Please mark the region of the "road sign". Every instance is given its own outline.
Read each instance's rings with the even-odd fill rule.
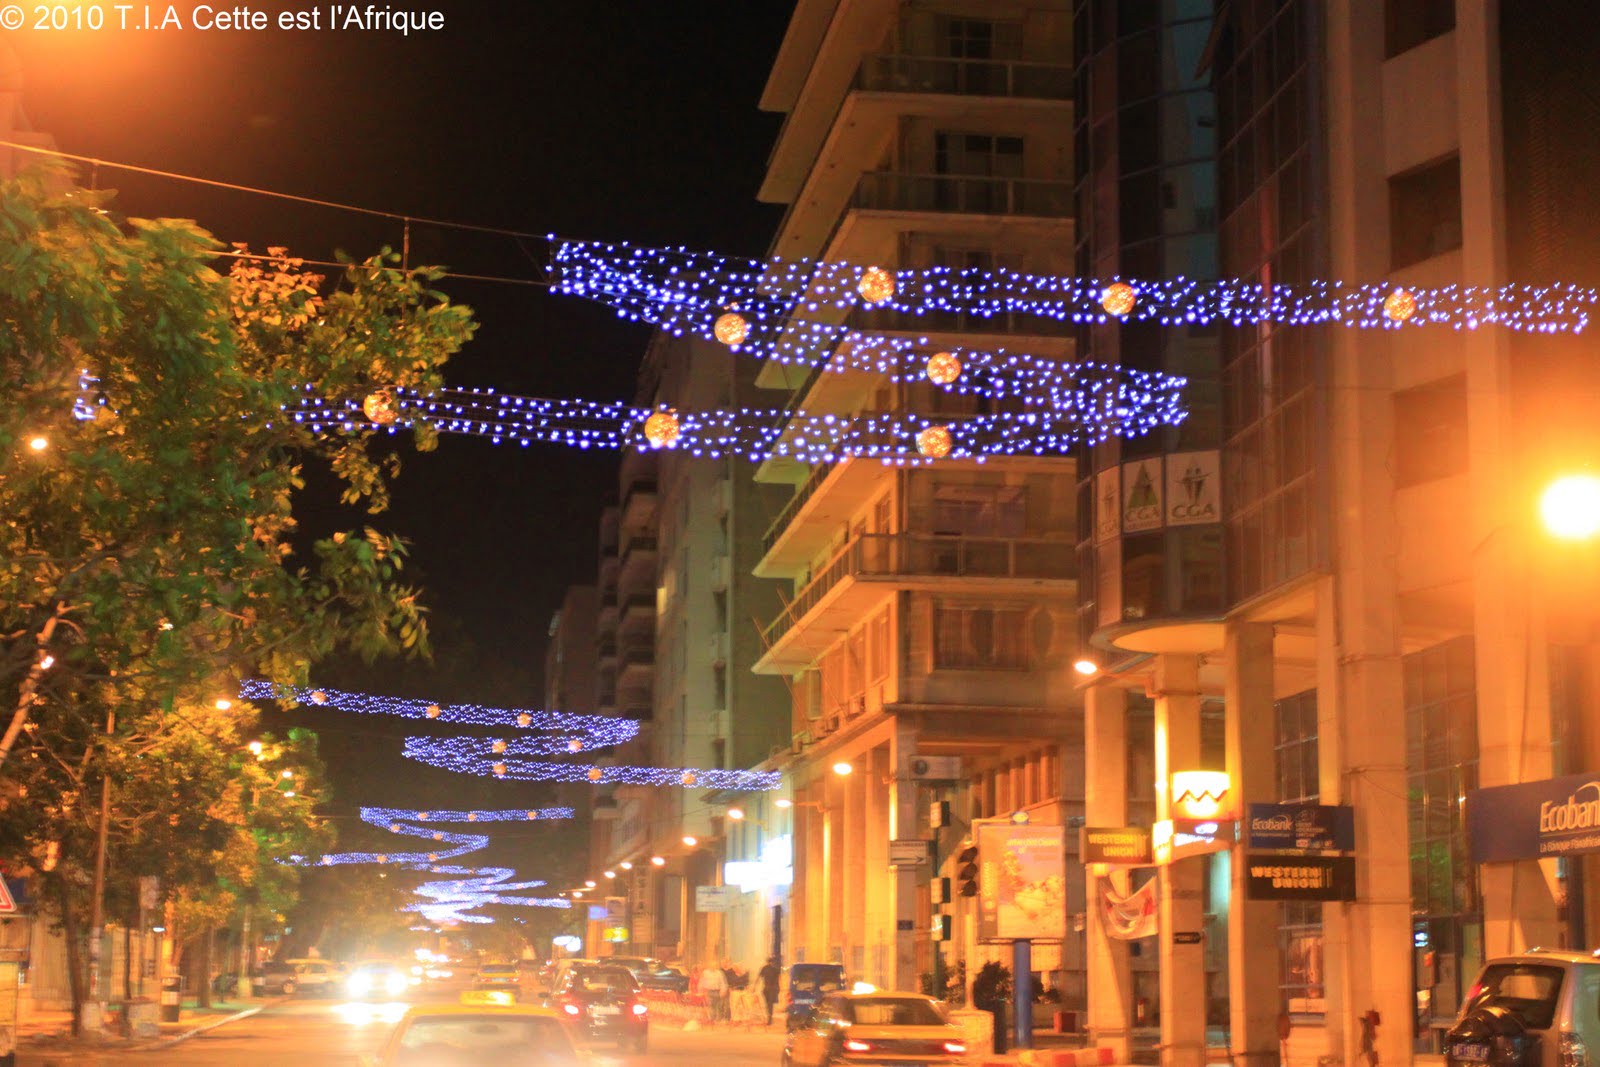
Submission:
[[[895,839],[890,842],[889,862],[891,866],[917,866],[927,863],[929,858],[929,846],[926,840],[918,838]]]
[[[10,915],[18,913],[18,908],[9,886],[4,878],[0,876],[0,915]]]

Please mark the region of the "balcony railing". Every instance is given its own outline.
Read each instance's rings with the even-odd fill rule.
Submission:
[[[769,553],[779,537],[826,478],[836,464],[827,462],[814,469],[805,481],[780,511],[763,535],[763,554]]]
[[[1070,218],[1074,210],[1072,185],[1069,181],[944,174],[911,174],[895,172],[869,172],[862,175],[850,204],[856,209]]]
[[[872,55],[864,59],[856,77],[855,88],[868,91],[936,93],[1058,100],[1071,100],[1073,89],[1073,75],[1070,66],[1012,61],[905,55]]]
[[[651,595],[633,595],[628,597],[622,602],[621,611],[624,616],[637,612],[647,613],[654,616],[656,606],[655,597]]]
[[[620,658],[623,666],[640,665],[653,665],[655,656],[654,643],[634,642],[628,642],[621,645]]]
[[[645,536],[633,536],[626,541],[622,553],[622,565],[627,565],[636,554],[655,553],[658,547],[657,538]]]
[[[1076,576],[1075,543],[1065,540],[990,538],[912,534],[862,534],[848,542],[765,629],[766,643],[769,647],[810,612],[845,578],[895,578],[928,577],[1051,580],[1069,580]]]
[[[608,635],[600,637],[597,641],[597,656],[601,659],[616,658],[618,646],[615,636]]]

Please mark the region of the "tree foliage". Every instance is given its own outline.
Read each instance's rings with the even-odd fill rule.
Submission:
[[[0,183],[0,720],[8,724],[0,750],[0,863],[44,869],[69,929],[87,926],[85,864],[91,865],[102,780],[113,796],[106,914],[124,914],[136,874],[155,872],[196,922],[212,922],[243,899],[280,911],[293,899],[293,874],[267,861],[287,843],[313,844],[323,831],[311,813],[312,793],[273,786],[245,746],[256,724],[254,709],[216,707],[247,674],[300,683],[317,660],[335,653],[425,653],[428,635],[417,591],[401,583],[404,543],[369,526],[296,545],[293,508],[306,462],[324,463],[340,481],[342,503],[382,512],[398,464],[370,448],[375,428],[362,422],[343,433],[318,435],[278,413],[305,392],[356,402],[380,387],[428,391],[442,384],[441,367],[475,329],[470,312],[433,289],[439,270],[401,270],[389,252],[350,266],[336,283],[308,271],[279,248],[259,257],[226,248],[192,222],[114,218],[107,195],[69,187],[59,172]],[[312,739],[285,737],[278,745],[312,773]],[[419,447],[434,445],[430,430],[417,429]]]

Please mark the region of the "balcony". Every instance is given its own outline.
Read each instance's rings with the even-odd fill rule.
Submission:
[[[629,596],[621,604],[621,614],[624,619],[648,616],[653,621],[656,607],[654,594],[638,594]]]
[[[655,655],[655,650],[653,642],[636,641],[628,641],[620,644],[620,659],[624,670],[630,667],[639,666],[653,666]]]
[[[596,646],[598,660],[616,659],[618,652],[618,644],[614,635],[603,635],[597,639]]]
[[[1071,100],[1073,92],[1073,75],[1070,66],[1017,61],[974,59],[895,54],[865,56],[857,73],[853,87],[856,91],[951,94],[1059,101]]]
[[[651,688],[631,687],[618,690],[617,709],[625,716],[638,719],[650,719],[653,714],[653,696]]]
[[[653,567],[655,554],[658,548],[658,539],[651,536],[632,536],[625,541],[622,551],[621,566],[626,568],[635,560],[642,562],[649,562]]]
[[[860,210],[987,215],[1018,215],[1057,219],[1070,219],[1075,211],[1072,183],[1061,180],[1009,178],[945,174],[913,174],[894,172],[870,172],[862,174],[848,206]]]
[[[767,651],[753,669],[763,673],[787,673],[810,665],[818,650],[815,645],[798,639],[802,629],[844,631],[887,593],[899,589],[937,590],[978,595],[1029,592],[1070,593],[1075,587],[1077,557],[1071,540],[979,538],[914,534],[862,534],[851,540],[763,631]]]

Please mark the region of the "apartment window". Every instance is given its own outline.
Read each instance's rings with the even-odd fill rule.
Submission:
[[[1395,475],[1397,489],[1463,473],[1467,468],[1467,412],[1465,375],[1458,375],[1422,386],[1397,392],[1394,398],[1395,435]]]
[[[949,18],[944,20],[942,37],[946,56],[953,58],[983,60],[1020,58],[1022,41],[1022,23],[1015,21],[999,21],[965,18]]]
[[[1277,780],[1276,794],[1279,802],[1313,804],[1319,801],[1317,701],[1314,689],[1278,701],[1275,705],[1275,761]],[[1286,902],[1280,905],[1279,936],[1280,960],[1280,985],[1284,1000],[1323,997],[1323,939],[1320,904],[1305,902]]]
[[[942,175],[1011,178],[1018,178],[1023,175],[1023,138],[1017,137],[947,132],[941,131],[935,135],[935,172]]]
[[[987,669],[1026,670],[1032,666],[1032,651],[1028,625],[1028,610],[1019,608],[973,607],[936,602],[934,608],[934,669]]]
[[[1460,172],[1459,156],[1452,157],[1389,179],[1390,213],[1391,268],[1399,269],[1460,248],[1462,243]]]
[[[1017,538],[1022,536],[1026,528],[1026,491],[1024,486],[981,486],[939,485],[934,490],[932,531],[936,534],[986,538]]]
[[[869,623],[868,658],[868,680],[874,683],[883,681],[889,673],[889,611],[885,609],[877,614]]]
[[[1386,0],[1385,57],[1391,59],[1455,28],[1455,0]]]

